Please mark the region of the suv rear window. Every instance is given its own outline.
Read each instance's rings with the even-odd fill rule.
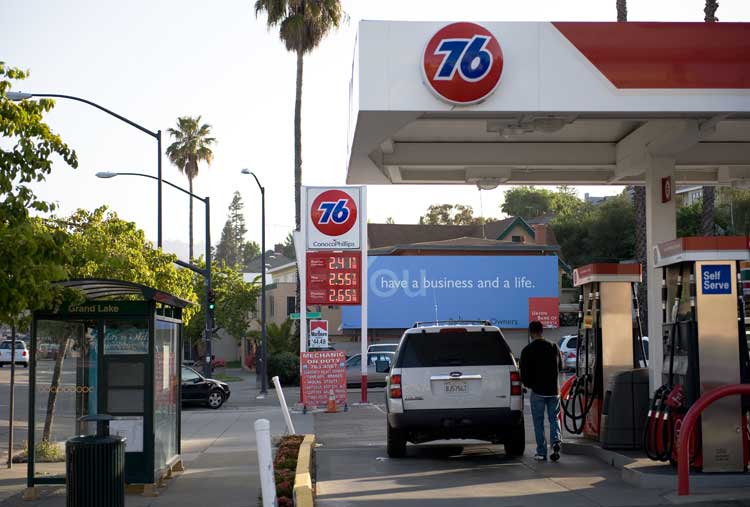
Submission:
[[[472,366],[513,365],[513,360],[511,350],[500,332],[467,332],[417,333],[408,335],[397,360],[397,366],[402,368],[417,367]]]
[[[0,344],[0,349],[11,349],[12,347],[12,341],[5,341]],[[25,349],[26,347],[26,343],[20,340],[16,340],[16,349]]]

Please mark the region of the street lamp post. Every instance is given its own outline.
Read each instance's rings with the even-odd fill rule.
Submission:
[[[35,97],[48,98],[61,98],[81,102],[96,108],[116,118],[141,131],[156,139],[157,143],[157,177],[155,178],[158,182],[157,187],[157,247],[162,248],[162,144],[161,130],[154,132],[121,115],[114,112],[100,105],[86,99],[74,96],[59,94],[15,92],[10,91],[5,94],[10,100],[19,101]]]
[[[210,218],[210,199],[208,196],[204,198],[200,197],[185,189],[166,180],[160,180],[165,184],[174,188],[188,195],[192,198],[197,199],[205,204],[205,257],[206,265],[205,270],[188,262],[178,260],[176,263],[181,266],[185,267],[203,276],[205,280],[205,337],[207,352],[207,359],[204,363],[204,375],[210,378],[211,372],[212,350],[212,343],[211,339],[214,326],[213,317],[213,313],[209,306],[209,293],[212,288],[211,259]],[[153,179],[158,179],[151,175],[141,173],[123,172],[99,172],[95,175],[100,178],[111,178],[117,176],[135,176]]]
[[[261,184],[256,175],[246,168],[241,171],[244,174],[249,174],[253,176],[260,191],[261,195],[261,388],[260,395],[266,395],[268,386],[267,371],[267,345],[266,312],[266,267],[265,256],[266,252],[265,233],[265,189]]]

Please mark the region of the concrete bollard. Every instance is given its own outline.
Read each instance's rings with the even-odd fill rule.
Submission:
[[[262,498],[262,507],[277,507],[275,484],[272,454],[271,449],[270,422],[266,419],[257,419],[254,424],[260,475]]]
[[[288,408],[286,403],[284,394],[280,384],[279,377],[275,375],[272,379],[278,396],[285,421],[287,428],[289,434],[295,434],[295,429],[292,422]]]

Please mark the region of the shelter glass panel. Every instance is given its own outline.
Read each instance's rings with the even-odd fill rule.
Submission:
[[[156,469],[164,467],[177,453],[177,427],[178,423],[177,398],[179,394],[178,371],[180,328],[180,323],[161,319],[157,317],[154,338],[154,362],[153,366],[154,376],[154,414],[155,460],[154,464]]]
[[[73,436],[95,432],[92,424],[79,421],[81,417],[97,413],[96,399],[98,390],[97,373],[97,327],[95,322],[85,321],[69,321],[39,320],[37,324],[37,336],[34,353],[35,363],[34,410],[35,420],[33,449],[35,464],[35,476],[54,477],[65,477],[64,451],[65,441]]]

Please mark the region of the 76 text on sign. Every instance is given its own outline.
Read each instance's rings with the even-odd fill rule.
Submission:
[[[360,252],[352,251],[348,252],[307,252],[307,304],[332,305],[361,305],[361,281],[362,269]]]

